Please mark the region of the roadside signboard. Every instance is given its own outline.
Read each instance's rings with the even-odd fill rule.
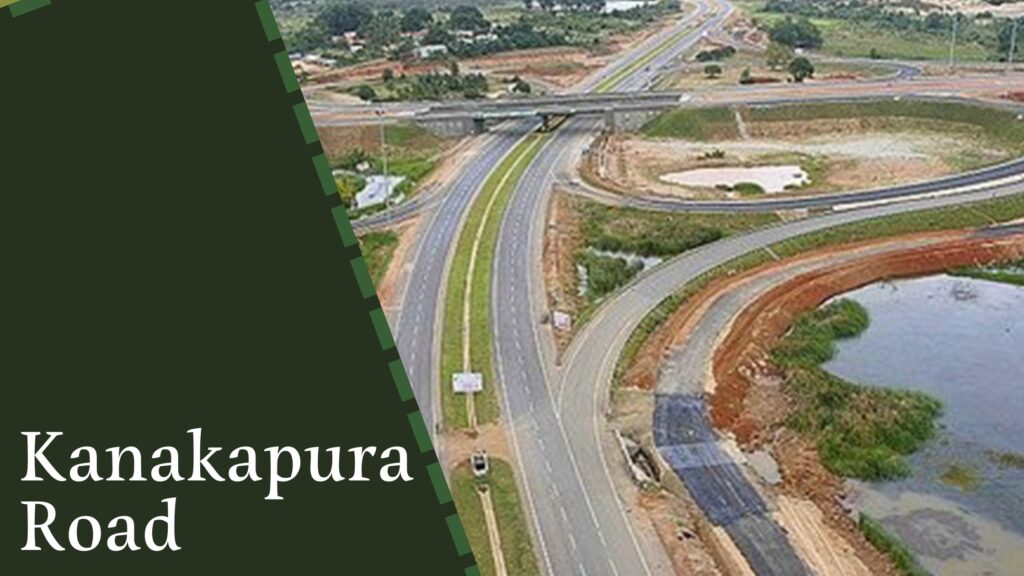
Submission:
[[[483,391],[483,377],[482,373],[469,372],[453,373],[452,382],[454,392],[463,394],[472,393],[477,393]]]

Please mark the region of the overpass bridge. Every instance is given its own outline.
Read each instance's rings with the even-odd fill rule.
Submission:
[[[647,93],[618,93],[550,95],[534,97],[527,96],[495,100],[464,100],[440,102],[390,102],[374,104],[347,104],[319,101],[310,101],[310,109],[319,125],[331,126],[391,123],[414,121],[433,131],[451,135],[462,135],[484,131],[487,125],[505,120],[529,117],[542,119],[546,128],[552,126],[552,119],[581,115],[604,115],[607,128],[616,130],[624,120],[629,128],[634,121],[646,120],[652,114],[681,106],[690,100],[690,95],[682,92],[651,92]]]
[[[690,98],[683,92],[653,92],[642,93],[571,94],[552,96],[514,98],[503,100],[477,101],[469,100],[432,105],[414,114],[413,119],[427,129],[448,134],[480,133],[486,129],[487,124],[510,119],[530,117],[541,118],[545,130],[553,126],[552,119],[583,115],[604,115],[606,129],[616,130],[623,119],[634,119],[645,120],[652,114],[678,107]]]

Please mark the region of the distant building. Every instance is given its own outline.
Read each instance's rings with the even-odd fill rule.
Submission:
[[[406,178],[401,176],[370,176],[366,178],[366,186],[359,192],[355,195],[356,208],[361,209],[382,204],[393,194],[394,190]]]
[[[431,44],[418,47],[416,51],[417,57],[421,59],[428,59],[432,57],[445,55],[449,52],[447,46],[442,44]]]

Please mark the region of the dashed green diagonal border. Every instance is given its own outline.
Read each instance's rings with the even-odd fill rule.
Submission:
[[[0,0],[0,8],[8,7],[12,17],[18,17],[51,4],[51,0]]]
[[[280,43],[281,34],[267,0],[255,1],[255,11],[268,43],[275,49],[270,55],[281,77],[283,91],[296,97],[292,109],[303,142],[310,146],[312,167],[321,185],[326,202],[325,209],[329,209],[343,247],[347,252],[348,265],[364,299],[369,305],[367,312],[382,350],[392,352],[395,356],[387,365],[401,406],[407,411],[407,419],[418,449],[430,459],[426,469],[439,505],[439,520],[444,522],[451,536],[455,552],[468,563],[463,573],[468,576],[479,575],[468,539],[455,507],[453,497],[433,447],[431,437],[414,398],[407,373],[397,353],[395,341],[379,302],[345,207],[337,204],[337,192],[330,166],[321,146],[315,126],[286,53]],[[35,0],[20,0],[27,3]]]

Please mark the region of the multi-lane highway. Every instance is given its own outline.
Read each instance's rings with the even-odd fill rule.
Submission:
[[[646,574],[671,572],[669,561],[655,538],[638,536],[645,523],[633,521],[609,470],[620,464],[605,452],[612,442],[603,417],[612,371],[628,335],[645,314],[681,285],[728,259],[792,236],[859,219],[1005,194],[1022,188],[1019,182],[1004,182],[999,188],[978,190],[999,176],[1005,180],[1021,173],[1023,165],[1015,162],[992,171],[962,176],[936,183],[877,191],[855,200],[887,201],[895,196],[959,193],[841,212],[785,224],[718,242],[687,253],[640,277],[605,303],[576,338],[561,367],[555,364],[552,342],[541,320],[546,314],[543,280],[541,240],[549,191],[556,181],[569,182],[580,153],[589,145],[600,122],[584,117],[568,121],[549,139],[521,179],[502,219],[493,267],[492,311],[496,362],[503,400],[503,411],[514,453],[522,494],[544,571],[549,574]],[[425,224],[411,259],[412,265],[396,330],[398,344],[429,426],[434,427],[439,385],[439,328],[447,268],[456,235],[470,202],[501,158],[538,123],[533,119],[504,124],[493,133],[475,137],[476,154],[447,189],[377,219],[407,217],[425,206],[436,207]],[[707,0],[682,22],[656,35],[587,81],[580,89],[625,92],[645,89],[668,63],[720,26],[733,10],[725,0]],[[746,556],[763,560],[756,565],[761,573],[791,573],[798,564],[787,542],[759,540],[760,524],[751,537],[738,543]],[[772,200],[773,205],[688,206],[678,201],[634,200],[640,207],[662,209],[783,209],[792,199]],[[710,103],[744,101],[738,90],[735,96],[700,95]],[[781,89],[754,100],[787,100],[793,97]],[[837,201],[816,199],[796,207],[834,206]],[[318,111],[331,123],[331,108],[326,107]]]
[[[620,501],[601,469],[577,460],[573,442],[563,423],[566,416],[556,402],[558,390],[550,385],[558,379],[548,339],[541,334],[544,303],[540,240],[551,184],[569,171],[594,135],[595,121],[580,117],[567,123],[551,138],[522,177],[502,221],[493,267],[493,326],[498,374],[504,398],[505,417],[519,466],[520,478],[548,574],[607,574],[640,575],[671,570],[661,546],[649,546],[651,539],[637,537]],[[705,32],[719,26],[732,11],[728,3],[702,3],[695,17],[703,22],[684,31],[670,31],[673,42],[631,73],[611,71],[609,78],[622,78],[614,88],[618,92],[644,88],[663,65],[694,45]],[[607,80],[597,79],[589,87],[607,86]]]

